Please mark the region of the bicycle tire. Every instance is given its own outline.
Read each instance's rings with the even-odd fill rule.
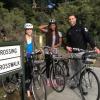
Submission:
[[[68,62],[63,60],[60,60],[58,63],[63,67],[66,78],[67,77],[69,76],[69,71]]]
[[[88,98],[91,96],[92,97],[92,100],[99,100],[100,98],[100,84],[99,80],[97,76],[93,70],[89,68],[87,68],[87,69],[83,71],[80,77],[79,86],[80,92],[83,100],[90,100],[91,98]],[[92,88],[94,85],[95,87],[92,89]],[[97,83],[97,87],[96,89],[96,85]],[[84,93],[84,89],[86,89],[85,91]],[[96,83],[93,82],[97,81],[96,82]],[[96,93],[97,91],[97,95]],[[92,82],[94,83],[91,83]]]
[[[42,100],[40,99],[45,100],[47,100],[47,95],[46,86],[43,76],[39,74],[40,75],[36,75],[38,76],[34,78],[36,79],[32,79],[32,89],[31,90],[35,100]]]
[[[54,67],[53,65],[51,68],[50,75],[50,79],[52,86],[53,89],[57,92],[62,92],[64,90],[65,86],[65,75],[64,70],[61,65],[60,66],[57,62]],[[55,86],[55,84],[56,83],[57,86]],[[55,83],[53,82],[55,81]]]
[[[13,94],[17,89],[16,82],[16,78],[15,80],[14,76],[10,77],[6,77],[5,81],[3,78],[2,80],[2,84],[4,91],[8,94]]]

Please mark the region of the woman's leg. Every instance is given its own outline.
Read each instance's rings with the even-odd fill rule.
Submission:
[[[31,77],[32,68],[31,61],[29,58],[27,62],[26,61],[26,65],[25,68],[26,66],[25,71],[25,75],[26,79],[25,77],[26,81],[26,85],[24,86],[26,86],[27,96],[30,97],[31,97],[30,90]]]
[[[50,55],[45,54],[47,55],[45,55],[46,67],[46,71],[47,81],[47,85],[50,86],[50,78],[49,80],[50,76],[50,68],[51,60]]]
[[[50,77],[49,72],[50,72],[50,68],[51,60],[50,55],[45,55],[46,67],[46,74],[48,79]]]

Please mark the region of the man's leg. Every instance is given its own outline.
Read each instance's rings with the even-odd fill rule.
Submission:
[[[83,61],[76,59],[74,59],[70,61],[70,66],[71,64],[70,69],[70,75],[72,76],[76,73],[80,71],[81,71],[82,67],[82,62]],[[74,89],[74,87],[77,87],[78,83],[79,85],[80,73],[79,73],[72,79],[71,84],[71,85]],[[80,56],[81,58],[81,55],[77,54],[75,56],[77,59],[77,55],[79,57]]]

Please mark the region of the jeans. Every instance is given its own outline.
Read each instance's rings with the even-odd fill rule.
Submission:
[[[50,70],[51,58],[49,54],[45,54],[46,67],[46,74],[47,78],[50,78],[50,74],[49,76],[50,73]]]
[[[31,75],[33,67],[32,66],[31,59],[29,58],[27,58],[27,61],[25,63],[25,79],[26,85],[25,83],[26,90],[29,90],[30,85],[31,81],[30,80],[32,79],[32,75]]]
[[[78,60],[81,59],[81,58],[84,53],[85,52],[80,52],[82,53],[72,53],[70,56],[73,58],[77,58],[75,59],[71,59],[69,63],[69,72],[71,78],[75,73],[76,73],[80,71],[81,71],[83,65],[82,60]],[[77,86],[79,84],[80,74],[79,72],[72,80],[71,83],[71,85],[73,85]],[[77,59],[78,57],[79,59]]]

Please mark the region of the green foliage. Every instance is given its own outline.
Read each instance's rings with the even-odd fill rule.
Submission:
[[[43,23],[44,24],[48,24],[48,20],[51,18],[55,18],[57,21],[59,30],[65,33],[68,28],[69,28],[68,19],[68,15],[72,13],[76,14],[78,16],[79,22],[80,23],[89,28],[89,29],[94,36],[98,34],[100,34],[100,0],[66,0],[54,0],[54,2],[58,3],[58,8],[53,11],[52,12],[50,16],[47,12],[48,11],[45,7],[46,11],[46,13],[44,10],[40,9],[39,11],[37,10],[32,9],[32,0],[19,0],[21,1],[15,0],[10,0],[8,3],[8,0],[0,0],[3,2],[2,4],[1,2],[0,5],[0,28],[1,30],[3,26],[5,28],[7,33],[10,34],[10,33],[14,33],[18,30],[23,30],[23,26],[25,22],[31,22],[34,26],[34,30],[35,28],[36,32],[39,32],[38,26]],[[44,3],[43,0],[38,1],[39,0],[36,0],[38,6]],[[3,7],[3,3],[4,3],[4,5]],[[45,5],[47,2],[46,0],[46,2]]]
[[[91,0],[75,0],[72,2],[67,2],[63,4],[60,4],[58,10],[53,13],[55,14],[53,14],[56,18],[57,19],[62,21],[63,25],[60,25],[60,28],[65,32],[69,26],[68,23],[67,18],[68,20],[68,15],[71,14],[76,14],[78,16],[79,22],[80,23],[89,28],[89,29],[93,35],[97,35],[97,32],[99,35],[100,33],[98,33],[100,28],[100,20],[97,19],[100,19],[100,6],[97,4],[100,4],[100,1],[98,0],[92,0],[92,3]]]
[[[21,29],[23,26],[22,26],[25,22],[25,17],[23,11],[21,11],[17,8],[15,8],[11,10],[10,11],[4,8],[3,7],[3,3],[0,3],[0,29],[4,28],[7,34],[11,34],[16,32],[16,31]]]

